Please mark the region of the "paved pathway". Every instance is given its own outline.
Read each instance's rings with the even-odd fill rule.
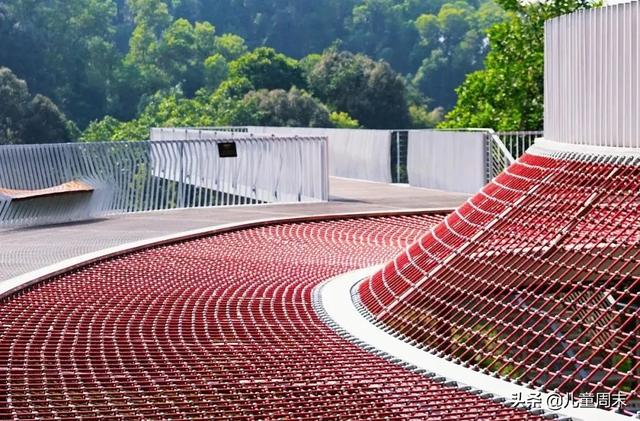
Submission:
[[[332,178],[330,187],[332,195],[330,202],[309,204],[284,204],[180,210],[121,215],[93,221],[22,229],[0,230],[0,282],[11,278],[72,257],[127,243],[195,229],[230,223],[270,218],[351,212],[363,212],[408,209],[451,208],[460,205],[470,195],[396,185]]]

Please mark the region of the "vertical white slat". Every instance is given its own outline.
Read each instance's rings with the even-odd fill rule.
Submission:
[[[582,11],[553,19],[545,24],[545,138],[563,143],[618,147],[640,147],[640,123],[637,117],[640,112],[640,83],[639,79],[640,59],[640,7],[638,1]]]

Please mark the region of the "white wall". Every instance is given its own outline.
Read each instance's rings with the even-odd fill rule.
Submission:
[[[392,182],[391,171],[390,151],[391,143],[391,130],[343,129],[272,127],[271,127],[247,127],[249,133],[258,134],[270,134],[292,136],[328,136],[329,164],[329,174],[333,176],[388,183]]]
[[[485,134],[481,132],[456,132],[424,130],[414,130],[409,132],[407,172],[408,171],[409,182],[412,186],[436,189],[454,192],[475,193],[485,185]]]
[[[290,202],[328,200],[327,140],[323,136],[308,136],[297,138],[290,136],[253,135],[245,133],[217,132],[210,130],[175,128],[153,128],[151,132],[151,140],[158,150],[170,149],[174,155],[183,157],[182,163],[168,167],[159,158],[153,161],[157,176],[244,197],[254,198],[266,202]],[[233,140],[237,145],[238,158],[222,158],[218,156],[217,143],[207,142],[212,140],[221,142]],[[186,143],[170,142],[179,140],[192,140]],[[158,172],[160,168],[164,169],[162,175]]]
[[[545,31],[545,139],[565,143],[599,146],[628,147],[640,148],[640,3],[636,1],[629,3],[577,12],[547,21]]]

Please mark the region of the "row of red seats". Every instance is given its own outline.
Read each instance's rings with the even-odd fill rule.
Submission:
[[[252,417],[262,419],[358,419],[513,420],[537,419],[535,415],[502,404],[411,371],[368,352],[345,339],[320,320],[313,307],[312,291],[319,283],[341,273],[387,261],[443,219],[437,216],[356,219],[315,223],[284,224],[239,231],[156,248],[104,261],[56,278],[15,295],[0,304],[0,403],[0,419],[243,419]]]
[[[526,154],[479,193],[359,287],[360,301],[375,320],[416,345],[476,369],[535,388],[571,393],[621,393],[625,396],[627,413],[636,412],[640,403],[640,293],[640,158],[594,160],[587,156],[544,157]]]

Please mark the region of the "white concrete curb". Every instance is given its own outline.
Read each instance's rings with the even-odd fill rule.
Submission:
[[[511,401],[514,394],[521,393],[523,397],[531,396],[532,393],[540,393],[542,404],[541,408],[546,412],[588,421],[629,421],[634,418],[600,409],[580,408],[564,408],[560,411],[552,409],[547,405],[547,398],[552,395],[557,398],[557,394],[540,392],[505,380],[490,376],[439,357],[424,350],[417,348],[385,331],[372,323],[356,308],[352,299],[352,287],[363,279],[379,270],[380,265],[347,273],[331,279],[319,286],[319,303],[327,316],[339,327],[359,342],[364,343],[393,359],[398,359],[406,364],[443,377],[461,387],[467,386],[494,395],[493,399],[501,397]]]
[[[334,213],[298,216],[273,217],[211,226],[183,232],[128,243],[104,249],[61,261],[55,264],[6,280],[0,280],[0,299],[1,299],[22,289],[52,277],[86,265],[112,257],[136,251],[155,246],[183,241],[210,235],[280,223],[295,223],[350,218],[375,217],[443,213],[449,213],[454,210],[450,208],[427,208],[423,209],[408,209]]]
[[[571,153],[587,155],[594,155],[599,157],[618,158],[640,158],[640,149],[636,148],[626,147],[600,146],[565,143],[549,140],[542,138],[537,138],[535,142],[526,152],[530,154],[542,156],[547,156],[555,154],[567,153]]]

